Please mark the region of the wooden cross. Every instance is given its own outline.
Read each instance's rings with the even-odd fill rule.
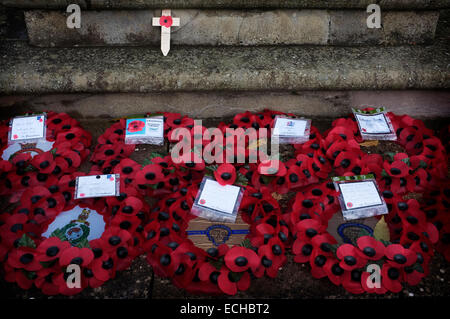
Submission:
[[[153,26],[161,26],[161,50],[164,56],[168,56],[167,55],[170,49],[170,44],[171,26],[180,26],[180,18],[173,18],[171,15],[171,9],[162,9],[162,16],[158,18],[159,17],[154,17],[152,23]]]

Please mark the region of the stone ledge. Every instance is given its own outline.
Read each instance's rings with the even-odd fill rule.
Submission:
[[[353,10],[285,10],[263,11],[215,10],[173,10],[172,15],[181,18],[181,27],[173,27],[171,37],[173,45],[245,45],[301,45],[305,44],[324,45],[377,45],[384,44],[395,45],[408,43],[421,44],[431,42],[434,36],[439,15],[438,11],[388,11],[383,14],[383,27],[379,29],[369,29],[365,23],[368,15],[365,11]],[[37,46],[48,47],[136,45],[159,45],[161,29],[151,25],[152,17],[161,15],[158,11],[145,10],[85,11],[82,16],[82,26],[79,30],[66,28],[66,14],[62,12],[33,10],[24,12],[30,43]]]
[[[226,90],[231,91],[272,90],[353,90],[397,89],[439,89],[450,88],[450,75],[448,46],[353,47],[312,47],[306,46],[278,47],[180,47],[174,46],[167,57],[163,57],[159,49],[142,47],[136,48],[131,47],[43,49],[30,47],[24,43],[7,41],[0,45],[0,87],[2,92],[8,94],[26,93],[123,92],[204,91]]]
[[[349,115],[351,107],[359,107],[363,105],[382,106],[397,114],[408,114],[416,118],[425,119],[450,119],[450,92],[438,91],[427,91],[403,90],[401,91],[320,91],[313,92],[307,91],[285,92],[184,92],[150,93],[145,94],[133,93],[103,94],[56,94],[37,96],[6,96],[0,97],[0,118],[6,118],[27,112],[41,112],[51,110],[57,112],[66,112],[78,119],[118,118],[132,114],[141,114],[163,110],[173,112],[180,112],[191,117],[199,119],[220,118],[228,117],[247,110],[254,112],[267,108],[282,111],[312,118],[335,118]]]
[[[433,9],[450,8],[450,0],[341,0],[192,0],[188,1],[184,0],[0,0],[0,3],[6,6],[25,8],[56,9],[65,8],[68,4],[75,3],[79,4],[83,9],[155,9],[170,8],[174,9],[178,8],[193,9],[206,8],[221,9],[228,8],[239,9],[262,8],[280,8],[325,9],[365,9],[369,4],[378,3],[384,9]]]

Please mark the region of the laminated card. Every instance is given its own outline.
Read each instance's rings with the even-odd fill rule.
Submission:
[[[125,140],[125,144],[143,144],[164,145],[164,120],[163,116],[155,116],[153,117],[143,118],[127,119],[126,124]]]
[[[209,220],[227,222],[235,222],[238,210],[244,193],[242,187],[231,185],[227,185],[223,186],[213,179],[208,177],[204,177],[200,186],[198,193],[191,210],[191,213],[195,215]]]
[[[340,193],[338,198],[339,200],[344,220],[351,220],[370,217],[378,215],[387,214],[388,210],[385,202],[378,189],[375,178],[372,174],[367,175],[347,176],[337,177],[333,177],[333,181],[337,191]]]
[[[309,139],[310,132],[311,120],[305,119],[285,118],[287,117],[276,116],[275,119],[273,131],[273,137],[278,138],[280,144],[301,144],[307,142]]]
[[[356,119],[361,135],[364,140],[396,140],[397,137],[392,124],[388,116],[387,116],[384,108],[379,108],[367,111],[356,109],[352,109],[354,115]]]
[[[26,116],[22,116],[13,118],[10,123],[9,139],[9,143],[20,142],[36,142],[45,139],[46,135],[46,114],[39,114],[41,115]]]
[[[76,178],[75,199],[79,199],[97,197],[120,196],[120,174],[106,174],[103,175],[80,176]]]

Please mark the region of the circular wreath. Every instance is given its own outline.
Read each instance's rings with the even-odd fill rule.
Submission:
[[[374,234],[359,237],[355,243],[338,245],[336,239],[327,231],[328,223],[332,216],[340,210],[334,185],[330,182],[309,187],[297,194],[291,209],[289,225],[295,240],[292,249],[297,263],[310,262],[312,276],[316,278],[328,277],[330,281],[336,285],[341,285],[348,291],[356,294],[364,292],[382,294],[388,291],[396,293],[402,290],[402,284],[417,285],[428,272],[428,265],[433,253],[434,244],[440,240],[438,247],[447,259],[449,255],[448,201],[449,195],[447,173],[447,159],[445,151],[439,139],[433,136],[433,132],[425,127],[423,123],[408,116],[398,116],[388,113],[398,136],[397,143],[406,150],[396,154],[387,154],[387,160],[378,154],[367,154],[362,151],[359,145],[361,138],[354,118],[342,118],[333,122],[333,128],[327,132],[322,146],[327,159],[333,166],[336,175],[347,176],[365,174],[374,174],[390,212],[386,217],[390,241],[375,239]],[[366,266],[370,264],[377,264],[381,269],[381,285],[377,287],[370,284],[369,273]],[[411,192],[424,193],[422,205],[415,199],[404,197]]]
[[[19,205],[13,212],[0,215],[0,260],[4,261],[5,280],[9,282],[16,282],[22,289],[29,289],[34,285],[48,295],[62,294],[67,295],[77,294],[87,287],[98,287],[108,280],[115,277],[116,272],[128,268],[134,258],[142,253],[141,244],[143,240],[143,226],[147,221],[149,207],[134,188],[126,188],[118,197],[98,198],[78,200],[73,200],[75,177],[85,174],[79,173],[71,175],[65,175],[58,181],[51,185],[30,187],[22,194]],[[72,271],[68,272],[67,267],[71,264],[80,265],[81,287],[69,288],[66,282]],[[103,220],[104,230],[90,239],[86,237],[92,229],[88,217],[92,210],[98,214],[93,223],[98,223],[98,217]],[[63,214],[77,207],[87,210],[70,221]],[[49,230],[60,215],[65,217],[60,222],[65,227]]]
[[[8,145],[8,139],[9,121],[2,121],[0,124],[0,153],[3,159],[0,160],[0,195],[15,195],[10,198],[10,202],[15,202],[19,199],[22,192],[30,187],[44,185],[52,181],[56,181],[64,174],[75,172],[80,166],[90,153],[89,148],[91,144],[91,134],[83,129],[76,120],[65,113],[48,112],[46,123],[46,141],[37,143],[24,143],[16,142],[12,145]],[[11,153],[10,147],[18,149],[5,159],[4,156]],[[39,143],[45,144],[41,150]]]
[[[331,171],[331,167],[320,154],[320,145],[322,137],[314,126],[311,130],[311,141],[296,150],[296,158],[285,162],[277,160],[280,169],[274,173],[269,170],[275,160],[267,160],[249,164],[207,164],[195,151],[195,144],[189,156],[177,163],[169,156],[156,156],[136,174],[135,182],[139,188],[150,189],[150,196],[158,196],[159,200],[150,213],[150,222],[143,228],[146,239],[144,246],[148,261],[157,275],[171,278],[176,286],[193,293],[205,293],[234,295],[239,290],[245,290],[250,286],[251,276],[261,277],[266,274],[270,277],[276,277],[278,271],[286,261],[285,250],[289,244],[288,216],[283,214],[276,197],[289,191],[296,191],[307,185],[316,182]],[[250,235],[241,245],[230,248],[225,244],[205,250],[196,247],[185,232],[191,219],[195,218],[190,211],[198,191],[198,186],[205,175],[213,176],[221,185],[232,184],[245,186],[245,191],[240,207],[240,212],[243,220],[250,225]],[[231,126],[220,122],[219,127],[225,141],[225,149],[229,146],[227,133],[226,128],[271,128],[276,115],[284,113],[265,110],[254,114],[247,112],[236,115]],[[254,145],[249,145],[244,149],[237,148],[238,142],[233,154],[245,154],[246,160],[254,150]],[[194,132],[205,131],[205,127],[192,127],[190,142],[194,141]],[[236,132],[238,140],[246,138],[245,133]],[[218,151],[223,160],[225,155],[222,149]],[[201,144],[206,145],[210,141],[203,139]],[[173,141],[181,141],[182,137]]]

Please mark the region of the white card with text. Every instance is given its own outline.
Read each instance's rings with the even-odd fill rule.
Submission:
[[[274,129],[274,133],[275,135],[284,136],[304,136],[307,124],[306,120],[295,119],[285,118],[278,117],[276,121]]]
[[[104,174],[106,175],[101,175],[81,176],[77,177],[76,182],[75,199],[79,199],[97,197],[117,196],[120,194],[119,185],[119,174]]]
[[[359,123],[360,128],[363,133],[372,134],[387,134],[392,132],[387,122],[384,114],[367,115],[363,114],[355,114],[356,118]]]
[[[238,199],[239,191],[240,193],[241,188],[237,186],[229,185],[222,186],[217,182],[208,178],[205,183],[202,191],[199,196],[198,204],[201,206],[220,211],[229,214],[233,214],[234,208]]]
[[[376,187],[373,181],[363,181],[361,182],[343,183],[339,185],[341,193],[342,194],[346,209],[354,209],[363,207],[367,207],[377,205],[381,205],[382,203],[380,196]]]
[[[41,114],[43,115],[38,115],[22,117],[16,117],[12,119],[10,139],[12,141],[18,141],[25,140],[38,139],[45,138],[45,115]]]

